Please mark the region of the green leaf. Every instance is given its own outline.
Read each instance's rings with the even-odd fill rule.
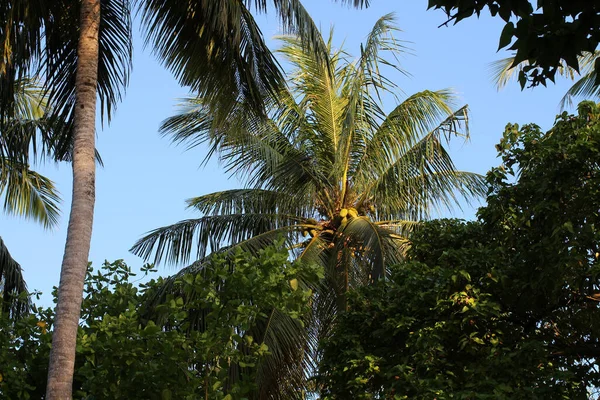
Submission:
[[[507,46],[511,43],[512,39],[515,29],[513,22],[508,22],[504,27],[500,36],[499,44],[498,49],[499,50]]]

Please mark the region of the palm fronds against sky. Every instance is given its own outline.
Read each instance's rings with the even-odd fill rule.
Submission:
[[[390,14],[377,21],[356,58],[333,46],[331,35],[327,41],[319,38],[328,55],[322,58],[306,48],[297,36],[281,36],[279,53],[292,67],[288,78],[289,86],[277,94],[277,101],[268,103],[268,120],[250,112],[243,104],[236,104],[224,122],[215,119],[203,97],[187,99],[181,113],[163,122],[162,132],[176,142],[192,147],[205,143],[209,149],[208,157],[217,157],[226,169],[245,183],[244,188],[203,195],[187,201],[189,207],[197,210],[201,216],[154,230],[138,241],[131,251],[147,259],[175,264],[197,261],[178,275],[202,269],[202,258],[213,252],[241,248],[254,253],[284,236],[293,255],[303,261],[323,265],[326,277],[314,289],[314,314],[306,322],[306,329],[291,326],[285,321],[264,324],[271,331],[261,333],[270,349],[281,356],[269,358],[261,368],[262,382],[276,382],[275,386],[259,385],[267,397],[287,398],[298,389],[285,384],[307,376],[306,372],[283,364],[283,360],[296,357],[299,347],[305,349],[304,368],[315,361],[318,338],[326,334],[336,313],[345,306],[344,295],[349,288],[367,283],[384,275],[386,265],[399,259],[407,242],[406,235],[421,218],[426,218],[435,207],[454,207],[461,201],[474,199],[484,193],[483,178],[477,174],[456,170],[444,144],[453,137],[467,138],[467,106],[454,108],[455,97],[450,90],[424,91],[408,96],[387,114],[382,100],[399,92],[397,85],[384,74],[384,69],[403,72],[394,57],[406,50],[393,34],[397,31]],[[288,371],[287,379],[272,377],[278,371]]]
[[[313,248],[327,247],[338,242],[359,241],[377,266],[380,276],[383,257],[381,250],[403,239],[397,239],[420,218],[427,217],[434,207],[453,207],[462,199],[470,200],[482,193],[482,178],[476,174],[456,170],[443,142],[455,136],[467,137],[467,107],[453,108],[456,98],[450,90],[424,91],[408,97],[386,115],[381,99],[388,93],[397,94],[398,87],[382,73],[382,67],[400,68],[383,56],[401,54],[405,48],[391,35],[396,31],[392,15],[386,15],[377,22],[362,48],[359,59],[353,59],[343,51],[333,48],[331,38],[322,45],[328,49],[329,56],[322,61],[306,50],[297,36],[280,37],[282,46],[279,52],[293,67],[289,77],[290,87],[278,93],[278,102],[271,105],[268,121],[250,113],[241,105],[232,111],[225,124],[217,124],[201,98],[188,99],[181,113],[163,122],[162,131],[176,142],[192,147],[205,142],[209,148],[208,157],[217,156],[227,170],[245,181],[246,188],[209,194],[188,200],[188,207],[196,209],[204,216],[157,229],[141,239],[133,248],[134,252],[156,262],[189,263],[228,246],[238,246],[250,250],[262,247],[279,235],[287,236],[301,257],[307,257]]]

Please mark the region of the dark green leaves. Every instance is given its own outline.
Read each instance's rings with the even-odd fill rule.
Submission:
[[[22,275],[22,271],[21,267],[11,256],[1,237],[0,239],[0,318],[16,319],[26,314],[30,311],[31,305],[29,295],[25,281]]]
[[[538,2],[536,9],[529,0],[429,0],[429,8],[441,9],[445,11],[449,18],[445,25],[452,21],[456,22],[474,15],[479,16],[482,10],[487,7],[492,15],[501,17],[506,23],[499,40],[501,49],[513,43],[509,50],[516,50],[516,64],[526,60],[530,68],[522,70],[520,80],[521,86],[545,84],[547,80],[553,81],[556,72],[563,62],[576,70],[580,69],[576,58],[586,53],[594,52],[600,42],[600,26],[597,22],[600,10],[596,2],[585,0],[563,0]],[[516,29],[512,26],[516,20]]]
[[[499,50],[507,46],[512,42],[512,38],[514,31],[514,26],[513,22],[508,22],[503,29],[500,38],[498,50]]]

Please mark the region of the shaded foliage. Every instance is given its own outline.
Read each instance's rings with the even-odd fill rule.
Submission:
[[[160,320],[147,320],[149,299],[154,298],[162,283],[161,279],[149,281],[138,286],[132,280],[135,274],[121,261],[106,263],[98,273],[90,268],[86,280],[81,322],[78,334],[74,389],[74,398],[213,399],[242,399],[255,389],[255,376],[259,364],[270,352],[262,337],[252,335],[255,325],[267,323],[273,310],[297,321],[307,310],[310,292],[293,284],[300,273],[307,279],[318,279],[319,269],[290,262],[281,247],[269,247],[256,256],[239,252],[229,256],[213,256],[202,273],[182,276],[176,283],[182,296],[170,296],[161,304],[152,303],[153,315],[160,315]],[[0,397],[8,399],[43,398],[54,315],[54,311],[38,309],[35,313],[15,322],[0,316]],[[192,327],[199,319],[191,317],[202,313],[201,326]],[[151,266],[146,266],[141,270],[146,274],[152,271]],[[197,296],[185,296],[193,291]],[[233,381],[232,374],[238,374]]]
[[[325,398],[436,398],[585,399],[600,383],[597,361],[600,354],[600,268],[598,244],[600,240],[600,166],[597,161],[600,148],[600,109],[593,102],[580,103],[578,116],[561,114],[552,129],[544,134],[537,125],[508,125],[498,149],[503,163],[489,172],[487,177],[490,188],[486,206],[479,210],[477,222],[435,221],[426,224],[414,234],[407,261],[394,267],[390,280],[356,291],[350,296],[349,311],[341,316],[333,333],[325,344],[320,378]]]

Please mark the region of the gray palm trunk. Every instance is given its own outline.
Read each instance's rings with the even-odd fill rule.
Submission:
[[[81,24],[76,77],[76,101],[74,113],[74,136],[72,165],[73,171],[73,188],[71,209],[64,256],[61,271],[56,316],[52,341],[46,397],[49,400],[70,400],[72,396],[73,376],[75,359],[77,330],[79,322],[83,288],[89,254],[92,230],[95,195],[95,124],[99,46],[100,0],[81,0]]]

